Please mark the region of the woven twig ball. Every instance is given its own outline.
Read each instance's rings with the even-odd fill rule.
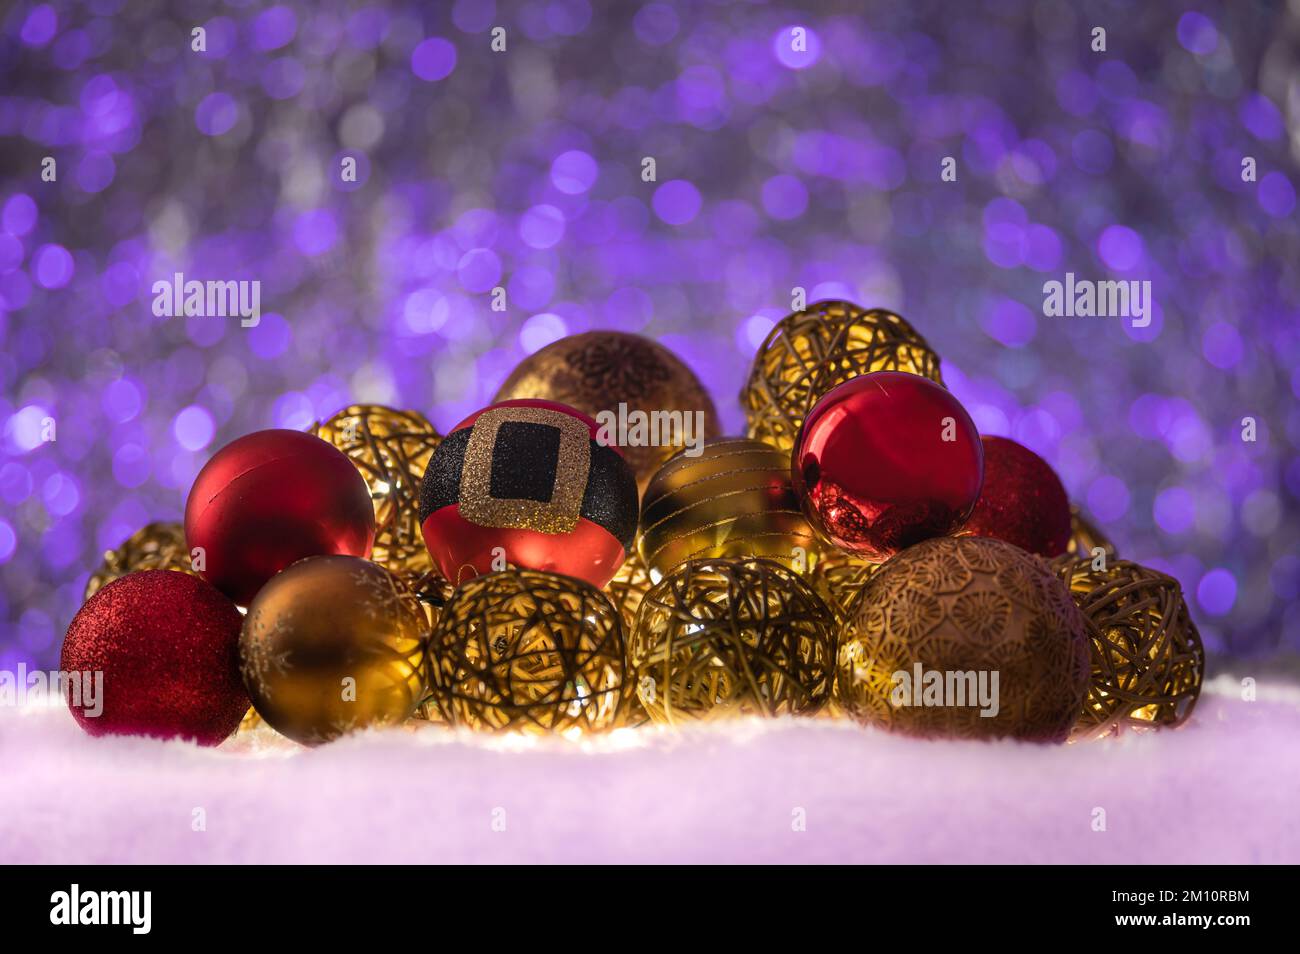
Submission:
[[[420,530],[418,496],[421,482],[431,456],[441,441],[441,437],[431,423],[420,413],[377,405],[351,405],[313,427],[312,432],[345,453],[359,470],[365,480],[375,507],[376,533],[371,559],[398,575],[420,574],[431,568],[432,564]]]
[[[774,715],[814,713],[826,703],[832,690],[836,625],[829,609],[803,579],[773,560],[748,560],[696,560],[677,567],[644,596],[629,647],[629,663],[640,702],[655,721],[670,723],[739,714]]]
[[[904,318],[883,309],[866,309],[845,301],[820,301],[784,318],[771,330],[756,354],[740,399],[748,420],[748,436],[765,441],[780,450],[789,452],[804,418],[819,398],[840,383],[866,373],[885,370],[911,372],[942,384],[939,358],[922,336]]]
[[[881,565],[868,562],[852,554],[834,547],[825,546],[818,561],[809,577],[809,582],[841,623],[846,618],[851,604],[860,593],[865,584]]]
[[[116,548],[105,552],[101,563],[88,580],[84,596],[87,600],[107,584],[129,573],[146,570],[172,570],[196,575],[191,565],[190,552],[186,544],[183,525],[178,522],[152,522],[136,532]]]
[[[1092,560],[1072,560],[1062,557],[1053,564],[1091,625],[1091,677],[1088,693],[1074,733],[1074,738],[1097,738],[1131,729],[1180,726],[1190,715],[1200,694],[1205,665],[1204,648],[1176,578],[1125,560],[1108,562],[1104,570],[1095,569]]]
[[[1082,559],[1091,561],[1094,557],[1094,549],[1099,547],[1104,551],[1107,561],[1113,561],[1117,556],[1117,550],[1112,541],[1093,524],[1077,505],[1071,505],[1071,534],[1065,556],[1074,559]]]
[[[619,613],[600,591],[578,579],[542,571],[514,568],[473,578],[458,588],[444,608],[428,650],[429,699],[438,720],[475,729],[570,732],[603,730],[616,726],[620,715],[624,685],[624,638]]]

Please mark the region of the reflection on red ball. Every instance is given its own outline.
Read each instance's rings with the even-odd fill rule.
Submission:
[[[807,517],[829,541],[872,562],[882,562],[906,547],[932,537],[951,534],[960,528],[978,499],[982,476],[982,449],[977,430],[963,406],[943,387],[919,376],[903,372],[882,371],[859,376],[841,384],[823,396],[808,415],[797,438],[792,455],[792,477]]]
[[[237,728],[249,705],[238,666],[238,642],[243,618],[233,603],[204,580],[178,571],[154,570],[128,574],[106,585],[89,599],[71,622],[61,650],[60,669],[79,684],[68,700],[74,718],[90,735],[119,734],[192,739],[203,745],[217,745]]]
[[[1051,466],[1037,454],[1020,444],[1006,437],[986,436],[982,438],[984,450],[984,481],[980,497],[962,532],[972,535],[997,538],[1039,555],[1052,558],[1065,552],[1071,536],[1071,522],[1069,502],[1064,486]]]
[[[349,458],[330,444],[308,433],[273,428],[248,434],[221,448],[199,472],[186,503],[185,531],[188,548],[203,548],[202,576],[239,604],[247,605],[269,578],[300,558],[319,555],[369,556],[375,535],[374,509],[364,479]]]
[[[443,439],[430,461],[421,487],[420,518],[426,546],[445,578],[454,584],[509,566],[566,574],[603,588],[623,563],[634,539],[639,515],[636,479],[618,448],[598,442],[599,426],[592,418],[566,405],[534,398],[503,401],[469,416]]]

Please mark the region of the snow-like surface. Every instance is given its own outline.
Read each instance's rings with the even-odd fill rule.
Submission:
[[[63,709],[0,709],[0,862],[507,862],[737,861],[748,862],[1073,862],[1112,863],[1300,862],[1300,689],[1262,682],[1255,702],[1242,701],[1239,682],[1224,678],[1207,688],[1190,724],[1179,730],[1064,747],[919,741],[828,720],[717,724],[686,731],[628,730],[588,742],[473,736],[432,728],[364,733],[316,750],[302,749],[263,729],[207,751],[186,743],[85,736]],[[1105,811],[1105,831],[1094,831],[1097,808]]]

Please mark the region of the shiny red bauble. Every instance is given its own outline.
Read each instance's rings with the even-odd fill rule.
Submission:
[[[982,477],[982,448],[977,429],[961,404],[944,387],[911,373],[882,371],[851,378],[824,395],[809,413],[797,437],[792,456],[792,477],[808,520],[831,542],[872,562],[883,562],[904,548],[929,538],[958,531],[978,500]]]
[[[1050,465],[1037,454],[1015,441],[1004,437],[986,436],[982,438],[984,452],[984,482],[979,501],[964,527],[964,534],[997,538],[1044,557],[1055,557],[1065,552],[1071,536],[1071,518],[1068,497],[1061,481]]]
[[[185,532],[188,548],[203,548],[192,560],[203,577],[236,602],[246,606],[266,581],[298,559],[320,555],[369,556],[375,535],[374,509],[364,478],[347,456],[330,444],[308,433],[272,428],[248,434],[221,448],[199,472],[186,503]]]
[[[70,624],[61,651],[60,668],[74,684],[67,699],[74,718],[91,735],[119,734],[192,739],[203,745],[217,745],[237,728],[249,705],[239,669],[238,644],[243,618],[234,604],[211,585],[190,574],[166,569],[131,573],[104,586],[88,600]]]
[[[454,584],[509,566],[567,574],[603,588],[622,564],[633,543],[639,514],[636,479],[618,448],[600,443],[597,422],[574,408],[546,400],[520,399],[497,403],[468,417],[448,433],[432,456],[421,486],[420,519],[427,548],[444,577]]]

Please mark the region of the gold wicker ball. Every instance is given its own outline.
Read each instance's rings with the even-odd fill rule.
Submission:
[[[349,457],[365,479],[375,508],[376,533],[372,559],[396,574],[424,573],[433,566],[424,542],[419,523],[419,488],[430,458],[441,441],[441,437],[431,423],[419,412],[374,405],[352,405],[338,412],[325,422],[314,425],[312,433],[335,446]]]
[[[185,541],[183,524],[176,522],[152,522],[133,534],[116,548],[105,552],[101,563],[88,580],[84,596],[87,600],[105,585],[129,573],[146,570],[173,570],[196,575],[191,567],[190,553]]]
[[[883,309],[865,309],[846,301],[820,301],[781,320],[767,336],[754,359],[749,376],[740,396],[748,421],[748,436],[765,441],[781,451],[789,452],[805,416],[823,395],[840,383],[862,374],[885,370],[911,372],[942,384],[939,358],[923,337],[904,318]]]
[[[429,700],[441,721],[480,730],[573,733],[605,730],[618,725],[624,689],[624,635],[618,612],[602,593],[582,580],[543,571],[514,568],[473,578],[458,588],[445,607],[430,644],[428,659]]]
[[[851,607],[839,646],[837,694],[845,709],[860,721],[915,735],[989,738],[1007,736],[1042,742],[1064,742],[1076,721],[1088,685],[1088,623],[1045,561],[994,538],[951,537],[931,539],[902,551],[872,575]]]
[[[1091,625],[1091,675],[1088,693],[1074,732],[1075,739],[1088,739],[1121,734],[1124,730],[1179,726],[1190,716],[1199,696],[1206,664],[1202,640],[1188,610],[1179,582],[1170,576],[1129,561],[1111,561],[1103,571],[1094,570],[1091,559],[1073,561],[1063,556],[1053,564]]]
[[[694,560],[677,567],[644,596],[629,647],[629,665],[642,706],[656,722],[670,723],[742,715],[812,715],[830,699],[834,671],[835,621],[829,609],[803,579],[773,560]]]
[[[725,438],[706,443],[698,457],[679,453],[662,466],[651,480],[643,496],[639,545],[652,580],[657,580],[689,559],[767,557],[804,573],[814,565],[822,545],[803,513],[792,484],[789,456],[761,442],[742,438]]]
[[[1076,559],[1093,560],[1093,550],[1099,547],[1105,551],[1107,563],[1114,560],[1118,554],[1113,542],[1093,524],[1077,505],[1071,505],[1071,535],[1066,551],[1066,556]]]
[[[852,602],[881,564],[871,563],[836,547],[824,546],[809,580],[814,589],[841,622],[845,620]]]

